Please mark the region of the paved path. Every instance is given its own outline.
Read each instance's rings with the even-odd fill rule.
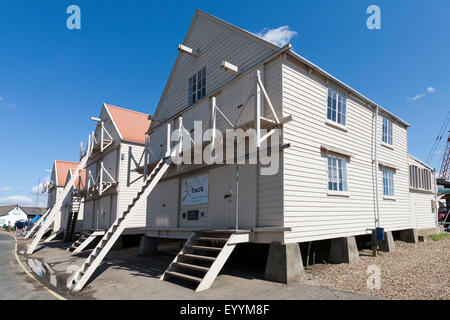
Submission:
[[[38,283],[23,271],[22,267],[18,264],[14,254],[15,246],[15,241],[13,237],[9,235],[0,232],[0,300],[10,300],[14,299],[25,300],[55,300],[56,298],[49,293]]]

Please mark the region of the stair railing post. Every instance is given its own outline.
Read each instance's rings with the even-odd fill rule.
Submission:
[[[168,124],[167,122],[167,127],[166,144],[166,150],[165,157],[169,157],[171,154],[171,126],[170,121]]]
[[[260,124],[261,110],[261,91],[259,86],[260,70],[256,70],[255,72],[254,79],[254,91],[255,95],[254,100],[254,117],[255,117],[254,121],[255,121],[254,125],[256,132],[256,140],[257,148],[259,148],[261,143],[260,140],[260,134],[261,128]]]
[[[100,166],[99,181],[99,194],[100,196],[102,195],[102,191],[103,175],[103,161],[102,161]]]
[[[148,137],[147,135],[145,138],[144,156],[144,173],[143,178],[144,182],[146,181],[147,177],[147,166],[148,160],[147,162],[149,144]]]
[[[179,120],[179,124],[178,141],[178,152],[177,156],[181,156],[180,155],[182,151],[182,147],[183,137],[182,132],[183,124],[182,126],[183,120],[183,119],[180,115]]]
[[[211,155],[213,152],[215,144],[216,132],[216,97],[211,97],[210,101],[211,105],[211,111],[212,123],[211,121],[212,127],[211,146]]]
[[[100,141],[101,139],[100,144],[100,151],[103,152],[104,135],[104,123],[105,122],[101,121],[101,132],[100,136],[101,134]]]

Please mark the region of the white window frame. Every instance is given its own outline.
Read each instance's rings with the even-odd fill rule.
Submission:
[[[383,186],[383,195],[386,197],[394,197],[395,195],[394,182],[394,177],[395,171],[390,169],[384,168],[382,168]]]
[[[330,87],[328,88],[327,103],[327,120],[335,123],[341,126],[346,126],[347,118],[346,114],[347,108],[346,104],[347,96],[338,91]]]
[[[392,146],[393,144],[393,122],[389,119],[385,117],[383,117],[382,130],[382,142]]]
[[[205,66],[188,79],[188,104],[189,106],[196,103],[204,97],[206,96],[206,66]]]
[[[347,163],[347,158],[340,156],[331,154],[327,154],[327,188],[329,192],[344,193],[348,193],[348,186]]]
[[[432,181],[432,171],[426,168],[421,168],[415,165],[409,165],[409,180],[410,182],[409,187],[413,189],[428,191],[432,191],[433,184]]]

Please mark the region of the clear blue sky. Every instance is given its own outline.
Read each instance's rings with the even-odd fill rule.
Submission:
[[[156,3],[148,1],[43,1],[0,0],[0,133],[2,144],[0,166],[0,206],[15,196],[28,197],[35,203],[36,196],[30,191],[46,174],[44,169],[51,169],[53,159],[78,160],[79,143],[94,126],[89,117],[98,115],[102,101],[152,114],[154,111],[177,54],[177,44],[182,42],[196,7],[254,33],[286,25],[297,33],[291,40],[294,50],[411,124],[408,134],[409,152],[422,159],[426,159],[443,120],[450,107],[450,0],[342,1],[331,0],[307,1],[163,1]],[[66,7],[76,3],[81,9],[81,30],[67,30],[66,25]],[[366,26],[366,7],[376,3],[381,9],[381,30],[368,30]],[[431,165],[440,166],[441,154],[436,154]],[[407,100],[423,93],[427,93],[416,100]],[[429,87],[435,88],[435,92],[426,92]]]

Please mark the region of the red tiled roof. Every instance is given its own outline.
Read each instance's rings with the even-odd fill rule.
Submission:
[[[75,162],[65,161],[55,160],[56,179],[57,179],[56,183],[58,187],[62,187],[66,185],[65,184],[67,176],[69,170],[75,170],[80,162]]]
[[[108,110],[115,124],[121,135],[123,140],[131,141],[140,143],[144,144],[145,142],[146,133],[150,126],[151,120],[147,119],[149,115],[139,112],[110,105],[105,103],[105,106]]]
[[[75,189],[80,190],[84,189],[86,177],[86,169],[82,169],[80,172],[78,177],[75,182]],[[71,173],[72,175],[75,169],[69,169]]]

